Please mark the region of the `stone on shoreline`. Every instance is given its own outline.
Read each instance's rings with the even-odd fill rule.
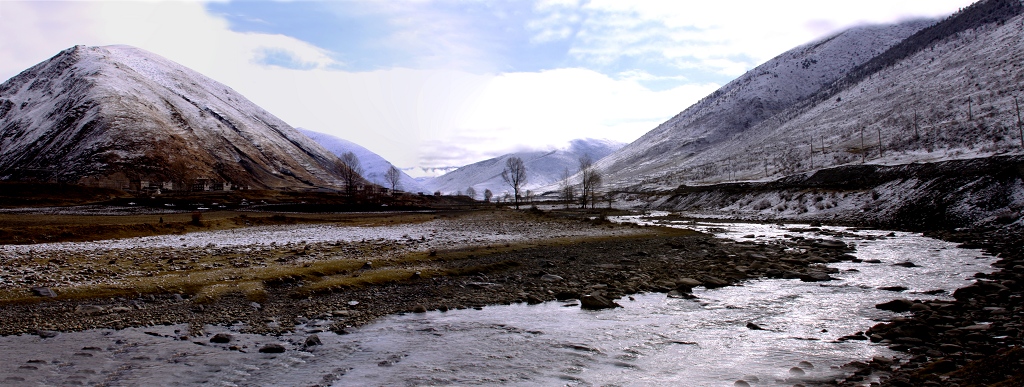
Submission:
[[[803,282],[819,282],[836,280],[827,273],[815,271],[804,274],[799,274],[799,279]]]
[[[896,299],[891,301],[879,304],[875,306],[878,309],[891,311],[896,312],[904,312],[909,311],[914,304],[912,301],[904,299]]]
[[[57,297],[56,292],[49,288],[45,287],[34,287],[30,289],[34,295],[41,297]]]

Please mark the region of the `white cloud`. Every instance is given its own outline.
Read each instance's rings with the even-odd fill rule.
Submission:
[[[763,1],[728,0],[703,2],[647,0],[628,1],[606,0],[592,0],[582,7],[588,15],[571,53],[580,60],[608,64],[626,58],[641,58],[676,65],[679,69],[698,68],[730,76],[735,76],[793,47],[856,25],[872,23],[892,23],[910,18],[929,17],[942,17],[970,4],[974,0],[911,0],[895,2],[888,0],[868,0],[856,2],[836,2],[809,0]]]

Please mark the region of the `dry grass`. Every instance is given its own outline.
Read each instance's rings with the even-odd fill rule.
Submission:
[[[355,288],[409,280],[417,270],[422,277],[470,275],[510,269],[519,262],[509,261],[487,264],[472,264],[473,259],[532,247],[566,245],[622,238],[606,236],[556,238],[515,243],[471,246],[439,251],[403,251],[392,246],[381,246],[373,243],[340,245],[321,244],[314,247],[316,254],[306,255],[301,248],[281,246],[267,252],[257,259],[247,253],[228,251],[199,254],[195,251],[168,258],[129,259],[111,254],[101,257],[65,257],[59,270],[76,271],[87,268],[95,273],[116,273],[108,278],[120,278],[109,284],[55,288],[59,300],[83,300],[174,293],[193,296],[196,302],[211,303],[228,294],[241,294],[253,301],[265,300],[270,292],[280,291],[301,297],[348,288]],[[232,212],[214,212],[204,216],[204,222],[214,227],[239,227],[286,222],[332,222],[347,225],[370,226],[425,222],[440,216],[459,216],[430,214],[304,214],[302,218],[280,215],[257,216]],[[0,304],[41,302],[47,300],[34,296],[26,289],[0,290]],[[154,219],[149,215],[120,217],[98,217],[97,223],[120,226]],[[58,224],[86,224],[94,217],[55,217]],[[190,214],[177,214],[177,218],[165,215],[165,221],[189,222]],[[42,219],[17,220],[18,225],[34,224]],[[664,229],[660,233],[693,233],[689,231]],[[372,269],[363,269],[369,257],[374,257]],[[54,263],[39,261],[30,264],[42,266]]]

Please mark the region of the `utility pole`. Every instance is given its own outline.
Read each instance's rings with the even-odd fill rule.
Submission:
[[[881,134],[880,127],[877,128],[878,132],[878,139],[879,147],[880,157],[884,157],[884,153],[883,149],[882,138]]]
[[[812,139],[809,144],[810,146],[810,155],[809,159],[810,163],[810,168],[814,170],[813,155],[814,157],[813,139]]]
[[[865,146],[864,133],[864,129],[865,128],[861,127],[860,134],[862,149],[861,147],[862,157],[862,164],[866,162],[866,157],[867,151]]]

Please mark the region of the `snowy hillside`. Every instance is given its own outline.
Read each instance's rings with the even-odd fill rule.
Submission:
[[[501,175],[507,159],[517,156],[523,160],[527,171],[527,183],[524,188],[530,190],[554,184],[561,180],[564,172],[567,168],[571,173],[577,172],[579,156],[588,155],[594,160],[600,159],[622,147],[622,143],[606,140],[583,139],[572,141],[567,148],[550,151],[523,152],[505,155],[465,166],[456,170],[424,182],[427,189],[448,194],[466,191],[468,187],[473,187],[477,193],[477,197],[481,199],[485,189],[490,189],[496,197],[508,192],[512,189],[502,180]]]
[[[1022,4],[1015,0],[991,0],[978,3],[938,23],[913,22],[896,26],[855,28],[828,39],[791,50],[744,75],[597,164],[606,171],[608,186],[656,191],[686,185],[703,185],[734,181],[769,180],[832,166],[861,163],[890,165],[1016,153],[1023,151],[1014,97],[1024,102],[1019,86],[1024,83],[1024,52]]]
[[[325,149],[228,87],[169,60],[143,50],[126,46],[86,47],[77,45],[23,72],[0,85],[0,179],[68,182],[122,188],[146,186],[173,189],[251,188],[302,189],[337,185],[337,158]]]
[[[686,163],[689,159],[715,145],[731,140],[733,136],[746,131],[817,92],[820,88],[837,80],[859,65],[867,61],[931,23],[924,21],[915,21],[893,26],[870,26],[854,28],[823,40],[795,48],[759,66],[721,88],[599,163],[597,167],[606,172],[606,183],[613,186],[633,185],[637,177],[658,177]]]
[[[356,155],[363,170],[362,175],[364,179],[381,186],[390,188],[390,184],[386,181],[385,176],[387,172],[393,165],[382,157],[375,153],[355,143],[330,135],[301,128],[297,128],[299,132],[305,135],[339,157],[346,152],[351,152]],[[419,182],[402,172],[397,189],[413,193],[426,191]]]

